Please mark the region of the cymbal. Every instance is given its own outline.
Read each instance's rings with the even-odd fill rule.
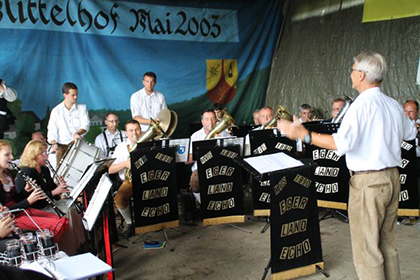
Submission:
[[[164,131],[167,136],[167,137],[171,136],[174,132],[177,126],[178,120],[177,114],[173,111],[168,109],[164,109],[160,112],[159,112],[156,118],[157,119],[159,120],[159,124],[160,128]]]

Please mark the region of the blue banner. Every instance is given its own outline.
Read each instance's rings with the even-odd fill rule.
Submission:
[[[188,122],[199,122],[202,109],[208,108],[212,102],[222,103],[239,123],[248,122],[252,119],[252,111],[264,104],[272,57],[281,25],[280,2],[271,0],[251,1],[154,1],[34,0],[0,0],[0,78],[6,80],[9,85],[17,90],[22,104],[22,111],[33,111],[42,120],[48,112],[47,108],[52,108],[63,99],[61,88],[64,82],[74,82],[79,88],[79,102],[86,104],[91,114],[109,110],[129,111],[130,94],[142,88],[142,75],[149,70],[157,74],[156,90],[164,94],[170,109],[175,110],[179,116],[178,135],[188,136]]]

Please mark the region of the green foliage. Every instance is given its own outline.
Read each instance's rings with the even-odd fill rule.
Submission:
[[[99,135],[102,131],[101,127],[99,126],[91,126],[88,133],[84,136],[84,140],[92,144],[94,144],[96,136]]]

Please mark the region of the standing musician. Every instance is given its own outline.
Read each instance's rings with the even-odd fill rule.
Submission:
[[[402,108],[397,101],[382,93],[379,87],[386,73],[387,67],[384,57],[377,53],[362,53],[354,57],[354,64],[349,70],[353,88],[359,92],[358,98],[353,102],[343,119],[340,127],[336,133],[332,135],[313,133],[309,131],[294,116],[294,122],[283,120],[278,122],[278,129],[291,139],[300,139],[307,144],[312,144],[322,148],[334,150],[340,155],[346,155],[346,163],[352,174],[350,181],[349,205],[348,209],[353,256],[353,260],[359,279],[400,279],[399,265],[396,244],[396,230],[400,188],[399,173],[397,168],[401,163],[401,144],[403,139],[410,140],[416,136],[416,129],[404,113]]]
[[[137,121],[141,126],[141,131],[146,131],[151,123],[150,118],[156,119],[157,116],[162,110],[167,108],[167,107],[164,95],[162,93],[155,91],[154,87],[155,87],[157,81],[156,74],[152,72],[146,72],[143,76],[143,82],[144,88],[132,94],[130,101],[130,106],[133,119]]]
[[[78,88],[74,83],[66,82],[62,88],[64,99],[64,101],[56,106],[51,112],[50,118],[48,124],[48,136],[47,134],[48,141],[52,146],[52,152],[57,154],[57,164],[59,164],[70,143],[74,141],[75,142],[89,131],[90,121],[86,105],[77,103],[78,95]]]
[[[60,199],[61,194],[69,192],[66,183],[63,181],[56,185],[51,177],[49,169],[46,167],[47,153],[47,143],[37,140],[31,140],[25,147],[21,157],[21,168],[22,172],[32,179],[36,185],[40,187],[43,191],[44,195],[47,195],[61,211],[67,212],[66,216],[70,221],[70,227],[68,232],[63,238],[62,243],[60,246],[67,254],[72,255],[78,253],[76,251],[85,240],[85,233],[82,221],[82,215],[72,208],[69,210],[65,204],[65,200],[54,201],[53,198]],[[16,201],[21,201],[27,199],[34,190],[26,188],[27,183],[19,172],[16,177],[16,193],[15,197]],[[32,204],[32,207],[52,213],[56,213],[46,200],[42,199]]]
[[[132,184],[124,175],[124,169],[131,169],[130,152],[137,141],[140,137],[142,132],[140,125],[136,120],[130,120],[125,124],[127,138],[124,142],[119,144],[116,148],[113,155],[116,159],[110,167],[109,170],[109,174],[114,174],[118,173],[120,178],[123,182],[114,198],[116,206],[118,210],[121,214],[126,222],[126,227],[123,231],[127,238],[132,236],[134,233],[134,228],[132,224],[132,219],[130,209],[130,200],[133,194]]]
[[[16,189],[14,180],[9,170],[10,166],[10,163],[13,159],[10,143],[5,140],[0,140],[0,203],[6,210],[25,209],[35,222],[42,228],[48,229],[52,232],[54,232],[56,242],[59,242],[68,229],[68,220],[65,218],[60,218],[55,214],[40,210],[33,207],[35,203],[44,199],[46,194],[41,190],[31,190],[29,185],[25,184],[25,188],[29,193],[28,197],[17,202],[15,200]],[[30,219],[23,212],[17,214],[15,220],[17,226],[21,229],[36,231],[38,229]]]
[[[118,144],[123,142],[126,137],[126,132],[118,129],[119,119],[117,115],[113,112],[109,112],[106,116],[105,122],[106,128],[103,132],[96,137],[95,142],[96,147],[100,148],[101,152],[101,158],[108,157],[112,157],[115,149]]]

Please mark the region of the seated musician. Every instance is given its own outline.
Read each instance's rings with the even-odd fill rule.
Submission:
[[[255,121],[255,116],[256,116],[255,112],[257,112],[258,120],[259,127],[253,129],[253,131],[258,130],[262,130],[264,129],[266,124],[273,118],[273,110],[271,107],[267,106],[255,111],[254,112],[254,123]],[[245,155],[250,155],[251,151],[250,140],[249,132],[245,138]]]
[[[202,128],[191,135],[189,161],[185,164],[189,164],[193,163],[192,169],[192,174],[190,180],[190,188],[198,201],[200,202],[199,197],[199,184],[197,166],[197,162],[193,161],[192,153],[193,153],[192,147],[192,143],[196,141],[204,140],[207,134],[208,134],[213,130],[216,125],[216,116],[213,110],[208,109],[202,112],[201,118],[201,122],[203,126]],[[220,134],[216,135],[216,138],[221,137],[230,137],[229,133],[225,130],[220,133]]]
[[[125,178],[124,171],[126,169],[131,169],[130,153],[133,147],[141,135],[141,128],[139,123],[135,120],[130,120],[125,124],[127,139],[118,145],[115,150],[113,156],[116,159],[109,169],[109,174],[114,174],[118,173],[120,178],[123,182],[114,198],[115,203],[118,210],[121,214],[126,222],[126,227],[123,231],[127,238],[132,236],[134,233],[134,227],[132,223],[132,220],[130,208],[130,200],[133,194],[132,187],[132,183],[129,178]]]
[[[0,252],[5,252],[6,248],[6,242],[12,239],[17,239],[17,237],[12,236],[13,228],[13,227],[16,223],[15,220],[12,215],[5,215],[0,218]],[[0,212],[6,211],[9,209],[8,208],[4,206],[0,206]]]
[[[21,168],[22,172],[32,179],[34,183],[42,189],[44,195],[48,196],[53,201],[53,205],[49,204],[46,199],[39,199],[30,206],[54,214],[58,214],[55,208],[59,208],[63,212],[67,212],[65,217],[69,219],[69,223],[70,227],[66,234],[64,235],[59,247],[69,255],[77,254],[77,250],[85,240],[85,231],[81,220],[83,216],[72,208],[68,209],[64,200],[55,201],[53,198],[60,199],[60,195],[68,192],[66,183],[62,179],[57,185],[51,177],[49,169],[46,167],[47,155],[47,143],[37,140],[31,140],[25,147],[21,157]],[[28,187],[26,181],[19,172],[16,177],[16,193],[14,197],[15,201],[19,202],[29,198],[34,190]]]
[[[63,85],[62,91],[64,97],[64,101],[52,109],[48,125],[48,133],[47,135],[48,141],[52,146],[52,153],[57,153],[57,164],[60,162],[70,143],[82,137],[82,136],[89,131],[90,121],[86,105],[77,103],[78,95],[78,87],[73,83],[68,82]]]
[[[342,98],[337,98],[333,100],[331,104],[331,115],[332,119],[335,119],[342,108],[344,106],[345,102]]]
[[[312,109],[310,105],[308,104],[302,104],[299,108],[300,111],[299,114],[300,115],[299,122],[302,123],[310,122],[311,120],[312,114],[311,109]]]
[[[259,118],[259,111],[261,110],[257,109],[253,112],[253,121],[255,125],[260,125]]]
[[[123,142],[126,137],[126,132],[118,129],[119,119],[117,115],[113,112],[109,112],[106,116],[105,121],[106,129],[95,138],[95,146],[101,150],[101,158],[108,157],[112,157],[114,151],[117,145]]]
[[[68,222],[66,218],[60,219],[57,215],[33,208],[32,205],[38,201],[45,199],[44,193],[40,190],[35,190],[31,191],[28,197],[18,202],[13,201],[16,190],[13,178],[9,170],[10,166],[10,163],[13,159],[10,143],[5,140],[0,140],[0,203],[4,208],[12,210],[17,209],[25,209],[26,211],[39,226],[44,229],[48,229],[55,234],[55,242],[59,242],[61,238],[68,228]],[[25,213],[22,212],[17,214],[15,220],[18,227],[23,230],[28,230],[35,231],[39,229],[36,226],[28,217]],[[29,190],[29,187],[26,183],[25,188]]]

